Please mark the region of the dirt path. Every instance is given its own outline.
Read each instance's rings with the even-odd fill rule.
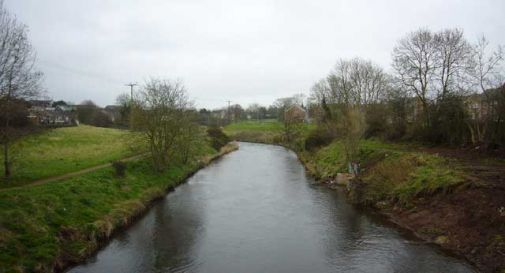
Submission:
[[[5,188],[0,189],[0,192],[9,190],[25,188],[25,187],[41,185],[48,183],[66,179],[74,177],[81,175],[111,166],[113,163],[103,163],[105,164],[98,165],[91,167],[79,170],[79,171],[72,172],[61,175],[49,177],[41,179],[36,180],[24,185]],[[137,155],[121,159],[119,160],[124,162],[133,161],[139,159],[147,155],[145,154]]]

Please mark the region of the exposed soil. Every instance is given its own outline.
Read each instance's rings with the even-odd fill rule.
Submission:
[[[414,207],[410,209],[395,207],[385,210],[394,222],[415,232],[420,238],[436,243],[465,257],[479,269],[483,272],[504,272],[505,268],[505,212],[503,208],[505,201],[505,190],[479,187],[458,189],[451,194],[420,198],[414,201]]]
[[[456,167],[462,169],[468,174],[467,183],[455,189],[450,194],[438,194],[416,198],[411,208],[396,207],[384,209],[393,221],[413,231],[420,237],[426,240],[434,242],[465,257],[483,272],[505,272],[505,164],[503,160],[474,149],[426,148],[421,149],[427,152],[437,154],[453,159]]]

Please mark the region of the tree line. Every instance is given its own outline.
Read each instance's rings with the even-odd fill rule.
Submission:
[[[312,111],[321,128],[325,127],[325,133],[332,136],[343,135],[353,139],[364,137],[381,137],[389,139],[416,140],[454,145],[474,144],[494,148],[505,147],[505,93],[503,63],[504,54],[501,46],[493,50],[484,36],[474,43],[469,43],[461,29],[447,29],[436,32],[426,29],[420,29],[406,35],[398,41],[392,52],[392,72],[388,73],[378,65],[369,60],[358,58],[339,60],[332,71],[325,77],[313,85],[310,98]]]

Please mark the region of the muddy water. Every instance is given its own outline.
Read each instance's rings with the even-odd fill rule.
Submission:
[[[346,202],[343,193],[313,184],[313,179],[307,176],[295,154],[281,147],[258,144],[240,143],[240,150],[228,155],[206,168],[200,171],[151,209],[149,213],[129,229],[115,237],[110,244],[84,264],[71,269],[71,273],[86,272],[124,272],[242,272],[246,273],[265,272],[473,272],[472,268],[462,261],[446,255],[435,247],[407,238],[399,231],[355,209]]]

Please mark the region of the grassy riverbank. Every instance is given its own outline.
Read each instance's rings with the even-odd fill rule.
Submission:
[[[433,242],[464,256],[481,270],[486,272],[505,271],[505,202],[505,188],[500,178],[505,170],[505,162],[470,153],[466,156],[454,156],[462,151],[451,149],[431,149],[418,144],[400,143],[388,143],[378,140],[365,140],[360,143],[359,156],[362,172],[359,183],[354,183],[350,198],[358,204],[374,208],[386,215],[394,222],[405,228],[412,230],[418,237]],[[300,150],[296,151],[309,172],[322,182],[334,185],[340,173],[347,173],[347,168],[342,143],[337,140],[326,146],[310,151]],[[232,130],[225,129],[237,140],[272,143],[263,139],[282,139],[282,131],[265,131],[263,137],[257,129],[249,130],[247,122],[239,125],[234,125]]]
[[[234,139],[247,142],[253,142],[273,144],[282,144],[283,140],[284,125],[278,121],[274,119],[265,119],[267,120],[253,121],[243,121],[230,124],[224,128],[224,132],[229,136]],[[306,137],[307,133],[315,126],[311,124],[304,124],[300,128],[302,137]]]
[[[276,120],[263,120],[261,121],[245,121],[241,122],[233,123],[229,125],[224,128],[224,132],[231,137],[238,140],[250,142],[258,142],[265,143],[274,144],[279,142],[283,131],[283,125]]]
[[[207,143],[200,148],[196,158],[185,164],[173,164],[165,171],[160,173],[154,171],[148,158],[127,162],[127,168],[125,177],[118,177],[111,166],[68,179],[37,185],[29,185],[0,191],[0,272],[50,272],[64,268],[69,265],[84,260],[109,238],[115,230],[127,226],[139,215],[143,213],[152,201],[165,195],[166,191],[183,182],[187,177],[219,156],[236,149],[236,145],[229,144],[217,152]],[[104,162],[103,153],[98,153],[97,158],[88,162]],[[86,129],[102,131],[99,128],[85,127],[73,132],[81,132]],[[124,132],[115,132],[115,137],[124,136]],[[116,156],[125,155],[118,152]],[[105,134],[105,140],[110,138]]]
[[[139,145],[140,141],[136,141],[140,136],[127,130],[123,130],[95,127],[84,125],[76,127],[59,128],[45,131],[38,134],[26,137],[11,146],[12,176],[8,181],[0,177],[0,187],[6,187],[17,186],[29,183],[35,180],[60,175],[105,163],[139,153],[142,149]],[[4,168],[3,164],[0,167],[0,171],[3,175]],[[3,153],[0,158],[3,162]]]
[[[407,204],[416,196],[441,192],[448,192],[453,187],[461,185],[465,182],[465,175],[463,171],[459,170],[457,164],[449,159],[436,155],[418,151],[413,151],[411,147],[400,144],[385,143],[375,140],[366,140],[361,144],[359,158],[363,174],[361,178],[365,184],[359,202],[372,205],[382,201],[397,201]],[[338,173],[346,173],[347,169],[342,144],[337,141],[315,152],[301,152],[300,156],[314,176],[324,181],[334,182]]]

